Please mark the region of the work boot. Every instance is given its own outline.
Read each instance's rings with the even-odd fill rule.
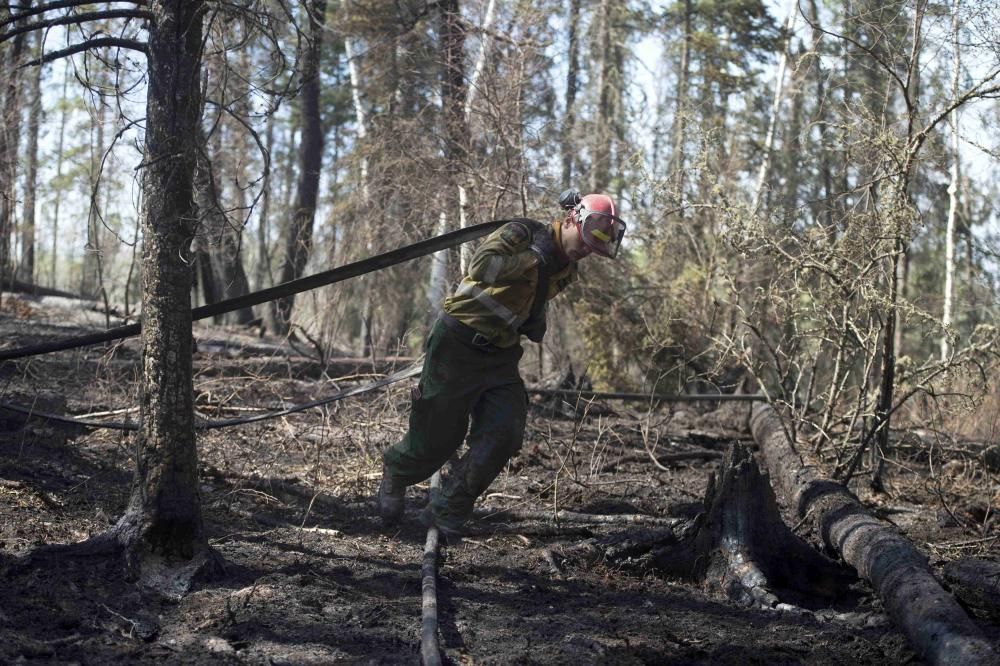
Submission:
[[[383,472],[377,495],[377,505],[379,514],[384,523],[389,524],[397,523],[403,515],[404,509],[404,500],[406,485],[394,477],[383,466]]]
[[[461,539],[465,532],[461,524],[453,524],[436,514],[431,504],[429,502],[419,515],[419,520],[423,526],[429,528],[433,526],[437,527],[440,536],[453,545],[458,543]]]

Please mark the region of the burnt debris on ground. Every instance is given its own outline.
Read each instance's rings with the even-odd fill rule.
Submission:
[[[425,533],[416,518],[428,490],[418,486],[408,491],[406,520],[396,530],[383,529],[370,502],[380,473],[380,451],[405,431],[410,384],[402,384],[280,419],[200,435],[201,492],[210,539],[223,567],[177,598],[128,582],[118,559],[51,549],[52,544],[75,544],[107,530],[124,510],[132,477],[133,434],[79,429],[2,414],[0,445],[0,661],[245,663],[414,662],[420,658],[420,565]],[[752,442],[749,431],[699,405],[656,406],[652,411],[611,402],[556,409],[536,397],[523,450],[482,498],[471,536],[442,550],[438,587],[442,650],[451,663],[810,663],[851,664],[914,663],[916,656],[865,583],[852,581],[822,603],[780,610],[742,606],[712,587],[664,575],[647,557],[579,557],[581,544],[603,544],[670,526],[637,524],[634,515],[675,519],[681,527],[701,513],[710,475],[733,441]],[[402,366],[389,361],[377,367],[344,360],[317,367],[315,361],[231,331],[198,328],[196,408],[204,417],[227,417],[274,405],[304,402]],[[51,410],[91,415],[131,408],[138,356],[134,341],[112,347],[64,352],[3,367],[4,396],[37,397]],[[867,500],[871,509],[890,519],[939,566],[958,556],[996,555],[997,522],[988,516],[976,526],[963,510],[990,497],[948,502],[955,521],[939,520],[941,487],[928,491],[926,463],[911,455],[893,466],[890,495]],[[784,522],[816,547],[820,540],[794,516],[784,515]],[[584,522],[558,511],[623,517],[620,521]],[[2,314],[0,322],[13,337],[24,322]],[[999,632],[984,613],[979,626],[996,642]]]

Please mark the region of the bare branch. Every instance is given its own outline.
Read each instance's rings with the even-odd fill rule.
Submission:
[[[817,23],[811,20],[806,16],[806,21],[813,30],[847,42],[861,50],[882,68],[897,84],[905,93],[908,89],[907,83],[898,74],[892,64],[886,61],[871,47],[864,45],[854,38],[847,35],[837,33],[824,28]]]
[[[91,5],[96,4],[91,0],[61,0],[56,2],[46,3],[28,9],[16,15],[12,15],[0,21],[0,27],[4,27],[10,24],[31,16],[36,16],[51,11],[60,9]],[[141,6],[146,6],[147,0],[109,0],[109,2],[121,2]]]
[[[954,100],[935,115],[914,137],[908,152],[911,156],[918,152],[922,145],[930,135],[933,129],[950,115],[952,111],[974,99],[995,98],[1000,91],[1000,83],[983,89],[982,86],[1000,76],[1000,68],[998,68],[972,88]]]
[[[91,49],[105,47],[115,47],[133,50],[146,54],[146,44],[140,41],[120,38],[106,37],[92,39],[61,50],[49,53],[39,58],[24,63],[21,67],[41,65]]]
[[[0,43],[1,43],[21,34],[60,25],[68,25],[79,24],[91,21],[122,18],[133,18],[147,20],[152,19],[152,13],[145,10],[109,10],[98,12],[91,12],[67,15],[52,19],[42,20],[27,24],[13,29],[0,35]]]

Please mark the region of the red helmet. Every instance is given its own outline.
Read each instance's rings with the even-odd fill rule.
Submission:
[[[583,196],[570,213],[572,221],[580,226],[580,233],[582,241],[595,252],[600,255],[611,258],[616,258],[626,230],[626,223],[617,216],[616,206],[608,195],[595,193]]]

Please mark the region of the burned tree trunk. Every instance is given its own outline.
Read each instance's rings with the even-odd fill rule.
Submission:
[[[12,48],[6,48],[0,52],[0,277],[13,280],[14,274],[14,259],[12,252],[14,229],[14,213],[16,198],[15,185],[16,181],[18,149],[21,129],[21,64],[26,36],[22,33],[14,37]],[[13,7],[7,4],[7,12],[13,15]]]
[[[112,532],[115,539],[125,550],[130,576],[160,573],[177,559],[198,561],[208,552],[201,511],[193,414],[192,343],[190,300],[192,269],[188,260],[190,241],[194,234],[193,179],[197,153],[197,131],[201,109],[199,83],[202,40],[203,4],[198,1],[179,2],[159,0],[149,3],[154,19],[149,26],[146,143],[143,178],[143,208],[141,218],[144,237],[142,287],[143,313],[143,373],[140,400],[141,417],[136,452],[136,477],[127,510]]]
[[[755,407],[751,423],[752,433],[785,498],[803,518],[810,517],[826,545],[838,554],[872,585],[883,601],[889,613],[921,656],[933,664],[996,664],[998,657],[989,643],[951,595],[943,589],[931,572],[925,557],[898,531],[869,514],[855,497],[843,486],[820,476],[815,468],[804,464],[784,430],[780,418],[769,405]]]

